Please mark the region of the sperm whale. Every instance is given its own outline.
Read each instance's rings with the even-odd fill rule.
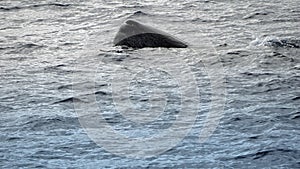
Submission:
[[[145,25],[134,20],[127,20],[120,28],[118,32],[115,37],[113,42],[115,46],[125,46],[134,48],[155,47],[176,48],[185,48],[189,46],[184,42],[174,37],[167,33],[149,26]]]

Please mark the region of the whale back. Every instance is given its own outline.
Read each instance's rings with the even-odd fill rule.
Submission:
[[[127,20],[120,28],[113,42],[115,46],[126,46],[135,48],[152,47],[162,47],[173,48],[171,47],[178,48],[185,48],[189,46],[182,41],[172,36],[167,33],[149,26],[147,26],[138,22],[134,20]]]

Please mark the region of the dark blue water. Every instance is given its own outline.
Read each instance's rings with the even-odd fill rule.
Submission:
[[[254,2],[242,1],[223,2],[219,1],[138,1],[134,2],[89,0],[85,1],[54,1],[50,0],[38,1],[13,1],[5,0],[0,2],[0,126],[0,168],[7,168],[300,168],[300,162],[300,43],[300,2],[295,0],[279,1],[275,0]],[[149,49],[131,50],[112,46],[112,41],[120,26],[127,19],[135,19],[146,24],[165,31],[189,43],[192,48],[184,49]],[[142,140],[139,144],[118,139],[107,129],[112,129],[121,136]],[[204,143],[199,141],[212,126],[211,130]],[[94,135],[86,128],[97,129]],[[164,131],[168,131],[166,136],[159,135]],[[217,114],[213,114],[211,108],[215,108]],[[157,138],[149,141],[145,138]]]

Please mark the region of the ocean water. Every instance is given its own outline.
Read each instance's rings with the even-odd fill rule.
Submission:
[[[39,1],[29,0],[19,1],[1,0],[0,5],[0,145],[0,168],[7,168],[300,168],[300,6],[300,2],[295,0],[245,1],[193,0],[161,1],[143,0],[135,1],[81,0],[43,0]],[[128,19],[134,19],[146,24],[165,31],[181,39],[191,46],[186,49],[145,48],[137,50],[114,47],[112,42],[121,24]],[[124,141],[124,137],[142,140],[138,142]],[[166,135],[159,134],[167,130]],[[115,132],[109,133],[109,128]]]

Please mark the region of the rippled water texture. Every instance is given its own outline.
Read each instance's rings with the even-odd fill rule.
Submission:
[[[239,0],[230,1],[190,0],[131,1],[71,0],[56,1],[52,0],[35,1],[31,0],[17,1],[1,0],[0,5],[0,126],[0,168],[7,168],[154,168],[300,168],[300,48],[300,2],[296,0],[279,1],[275,0],[254,2]],[[198,105],[192,105],[187,107],[198,115],[192,128],[185,138],[169,150],[150,158],[128,158],[113,154],[104,147],[93,142],[79,122],[74,106],[88,103],[92,95],[99,110],[94,115],[100,112],[113,129],[125,135],[142,139],[159,131],[170,128],[181,110],[181,105],[188,104],[194,100],[182,100],[180,91],[186,87],[177,78],[187,79],[192,77],[190,71],[193,75],[192,82],[196,83],[199,96]],[[146,24],[165,31],[185,41],[196,49],[198,53],[190,49],[171,49],[149,48],[137,50],[127,49],[112,46],[113,39],[120,26],[127,19],[134,19]],[[222,118],[212,136],[204,143],[198,143],[204,121],[208,114],[214,91],[220,89],[212,87],[212,78],[219,76],[217,69],[207,70],[217,64],[222,65],[227,95]],[[126,105],[123,101],[122,88],[116,94],[111,88],[122,84],[122,79],[113,81],[114,77],[125,77],[131,79],[129,85],[129,98],[135,109],[141,111],[140,118],[146,123],[137,123],[129,121],[120,114],[114,103],[114,99]],[[176,73],[163,69],[163,65],[170,65]],[[148,110],[154,113],[149,117],[142,113]],[[135,114],[128,112],[127,117],[135,118]],[[205,63],[206,58],[214,58],[212,62]],[[181,58],[179,63],[173,58]],[[89,114],[89,120],[94,118]]]

